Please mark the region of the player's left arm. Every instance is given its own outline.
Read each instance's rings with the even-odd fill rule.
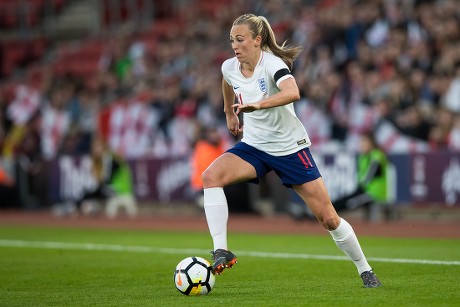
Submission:
[[[243,112],[252,112],[256,110],[266,109],[285,105],[291,103],[300,99],[300,95],[298,87],[294,77],[288,77],[280,82],[278,86],[280,90],[279,92],[258,102],[254,103],[246,104],[243,105],[239,104],[235,104],[231,106],[237,108],[236,113]]]

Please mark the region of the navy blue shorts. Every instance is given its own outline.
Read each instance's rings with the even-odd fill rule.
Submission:
[[[255,169],[258,177],[248,182],[258,183],[260,178],[262,177],[272,170],[281,178],[283,185],[292,189],[292,185],[300,185],[304,183],[309,182],[321,177],[321,175],[311,154],[309,148],[305,148],[295,153],[284,156],[274,156],[259,150],[243,142],[239,142],[232,148],[226,151],[236,155],[252,165]]]

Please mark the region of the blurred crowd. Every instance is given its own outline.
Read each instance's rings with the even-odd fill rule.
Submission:
[[[233,56],[228,36],[233,20],[242,13],[250,12],[267,17],[274,29],[278,42],[303,46],[304,50],[296,62],[293,71],[301,91],[301,100],[295,104],[297,112],[308,131],[316,151],[356,150],[360,134],[373,132],[379,145],[388,152],[408,152],[438,150],[460,151],[460,6],[455,0],[321,0],[315,1],[289,0],[283,1],[225,0],[212,13],[191,1],[173,1],[168,15],[154,21],[155,40],[150,40],[141,29],[121,28],[108,39],[104,38],[105,47],[97,63],[98,73],[83,78],[70,74],[56,74],[52,67],[53,49],[48,58],[48,65],[43,65],[39,82],[23,85],[16,80],[14,90],[3,89],[0,95],[0,147],[3,157],[22,156],[29,165],[40,159],[49,160],[61,154],[80,154],[89,152],[91,140],[95,135],[102,136],[114,151],[128,158],[146,156],[165,157],[190,155],[203,127],[216,126],[227,145],[237,141],[228,134],[222,107],[220,66],[224,59]]]

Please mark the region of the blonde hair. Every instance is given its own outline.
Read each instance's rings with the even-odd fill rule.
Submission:
[[[293,63],[300,53],[302,52],[303,48],[299,46],[285,46],[285,41],[280,47],[276,41],[275,35],[268,21],[265,17],[261,16],[257,16],[253,14],[244,14],[239,17],[233,22],[233,26],[246,24],[255,39],[259,34],[261,37],[261,49],[272,53],[283,60],[290,69],[292,69]]]

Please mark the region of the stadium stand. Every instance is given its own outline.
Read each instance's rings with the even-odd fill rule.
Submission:
[[[107,0],[102,1],[99,33],[90,33],[73,41],[56,40],[36,31],[48,14],[64,14],[75,0],[0,0],[0,27],[11,39],[1,41],[1,73],[0,94],[2,138],[7,139],[18,123],[10,114],[16,103],[29,105],[18,92],[38,92],[40,116],[48,120],[42,139],[52,140],[53,147],[42,147],[46,159],[56,157],[69,136],[103,134],[111,146],[128,157],[151,156],[160,157],[189,155],[196,140],[196,125],[218,125],[224,138],[230,142],[220,104],[220,63],[231,54],[226,32],[235,17],[244,12],[252,12],[268,17],[279,39],[290,44],[300,44],[305,48],[294,69],[302,98],[296,105],[297,111],[310,134],[318,151],[354,150],[359,134],[373,130],[382,149],[390,153],[406,153],[444,151],[460,152],[460,6],[453,0],[374,1],[268,1],[263,6],[260,1],[246,0],[147,1]],[[24,28],[29,31],[29,37],[23,37]],[[83,149],[88,142],[81,138]]]

